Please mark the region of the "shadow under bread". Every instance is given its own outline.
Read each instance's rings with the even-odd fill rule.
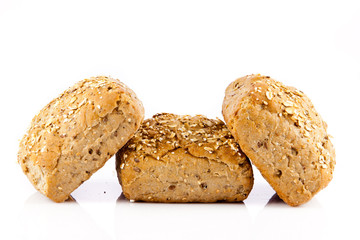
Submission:
[[[135,239],[150,239],[154,238],[161,239],[169,238],[170,235],[172,239],[188,239],[189,236],[202,236],[203,239],[211,239],[237,236],[238,238],[247,236],[248,232],[239,230],[239,228],[249,229],[251,224],[251,219],[245,204],[243,202],[231,203],[218,202],[214,203],[162,203],[140,202],[130,202],[122,193],[117,200],[115,210],[115,235],[118,239],[122,236],[131,236]],[[138,230],[141,225],[141,231]]]
[[[39,239],[37,240],[62,239],[111,239],[82,208],[73,197],[71,197],[63,203],[56,203],[52,201],[38,192],[36,192],[27,199],[17,221],[20,230],[15,234],[17,239]]]
[[[255,218],[253,233],[254,233],[253,239],[310,239],[323,239],[325,235],[329,232],[326,215],[320,203],[315,197],[307,203],[297,207],[292,207],[288,205],[275,193],[269,200],[268,202]],[[261,226],[261,231],[256,231],[256,226]]]

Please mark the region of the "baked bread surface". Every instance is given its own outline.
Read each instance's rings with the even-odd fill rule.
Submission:
[[[144,121],[135,135],[116,155],[116,167],[119,180],[126,198],[136,201],[165,202],[208,202],[225,201],[232,202],[245,200],[253,187],[253,177],[252,168],[249,161],[237,144],[223,122],[219,120],[212,120],[200,115],[192,116],[181,116],[173,114],[162,113]]]
[[[335,164],[335,151],[327,133],[327,126],[315,109],[309,98],[302,92],[292,87],[288,87],[277,81],[267,76],[258,75],[245,76],[234,81],[227,87],[222,110],[225,121],[229,129],[242,149],[277,193],[281,199],[291,206],[298,206],[310,200],[315,194],[328,185],[332,178]]]
[[[101,76],[88,79],[79,82],[64,92],[46,106],[33,118],[30,127],[20,143],[18,155],[18,161],[23,171],[37,190],[56,202],[63,202],[69,197],[70,193],[86,180],[96,171],[130,139],[139,127],[144,117],[144,109],[141,102],[136,96],[134,92],[118,80]]]

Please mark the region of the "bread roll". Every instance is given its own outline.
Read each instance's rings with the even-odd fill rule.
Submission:
[[[62,202],[68,198],[71,193],[95,172],[133,136],[144,117],[144,108],[134,92],[118,80],[102,76],[83,80],[68,89],[42,109],[39,114],[34,117],[27,132],[21,141],[18,156],[18,161],[23,171],[37,190],[56,202]]]
[[[327,126],[315,109],[309,98],[302,92],[292,87],[288,87],[270,77],[258,75],[249,75],[236,80],[227,87],[223,104],[223,116],[229,129],[242,149],[277,193],[281,199],[291,206],[298,206],[310,200],[315,194],[328,185],[332,178],[335,162],[335,151],[327,132]]]
[[[156,115],[149,119],[145,120],[137,133],[116,155],[116,167],[120,183],[124,194],[128,199],[136,201],[163,202],[212,202],[221,201],[232,202],[241,201],[247,198],[253,186],[253,177],[252,168],[249,161],[237,144],[223,122],[219,120],[212,120],[200,115],[192,117],[164,113]]]

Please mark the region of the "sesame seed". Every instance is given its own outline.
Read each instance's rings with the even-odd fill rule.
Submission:
[[[305,129],[310,132],[313,130],[307,125],[305,125]]]
[[[234,150],[234,151],[238,151],[238,150],[233,144],[229,144],[230,148]]]
[[[295,90],[294,93],[295,94],[301,97],[303,96],[303,93],[301,91],[297,90]]]
[[[213,149],[209,147],[204,147],[205,150],[211,152],[213,151]]]
[[[266,98],[267,96],[268,100],[271,100],[273,97],[273,93],[269,91],[266,91]]]
[[[87,102],[87,98],[83,99],[83,100],[80,104],[79,102],[79,107],[80,107],[86,103]]]
[[[286,101],[282,104],[286,107],[290,107],[294,106],[293,102],[289,101]]]
[[[41,152],[45,152],[46,150],[46,146],[45,146],[39,151]]]
[[[70,100],[70,104],[75,102],[77,99],[77,97],[74,97]]]
[[[288,107],[284,110],[289,114],[294,114],[295,110],[293,107]]]

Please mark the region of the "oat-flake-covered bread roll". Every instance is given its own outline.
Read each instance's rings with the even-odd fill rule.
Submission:
[[[332,178],[335,162],[335,152],[326,130],[327,126],[315,109],[309,98],[295,88],[286,86],[266,76],[258,75],[245,76],[236,80],[227,87],[223,104],[223,116],[228,127],[242,149],[255,165],[281,198],[288,204],[292,206],[298,206],[310,200],[315,194],[328,185]]]
[[[120,183],[124,194],[128,199],[138,201],[165,202],[210,202],[223,201],[232,202],[246,199],[253,186],[253,175],[250,163],[235,141],[225,125],[221,120],[212,120],[200,115],[194,116],[184,116],[162,113],[144,121],[142,125],[135,135],[116,155],[116,167]]]
[[[83,80],[68,89],[42,109],[39,114],[34,117],[27,132],[21,141],[18,156],[18,162],[34,187],[46,196],[56,202],[64,202],[72,192],[95,172],[130,139],[139,127],[144,117],[144,107],[133,91],[118,80],[102,76]]]

